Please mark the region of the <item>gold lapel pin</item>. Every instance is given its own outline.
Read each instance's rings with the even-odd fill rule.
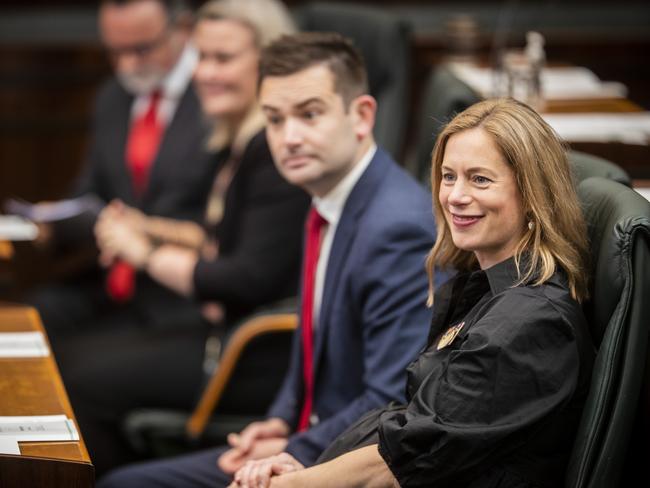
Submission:
[[[437,351],[449,345],[456,337],[465,324],[464,321],[460,323],[449,328],[441,337],[439,341],[437,347]]]

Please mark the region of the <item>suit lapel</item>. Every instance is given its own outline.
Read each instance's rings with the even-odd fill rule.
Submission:
[[[116,192],[115,196],[120,198],[128,204],[135,204],[135,198],[130,173],[128,169],[125,156],[128,134],[130,128],[131,112],[131,108],[133,101],[133,97],[123,90],[122,95],[116,102],[114,106],[114,112],[115,122],[110,125],[113,127],[113,133],[109,135],[110,141],[107,145],[106,151],[108,155],[109,167],[115,178],[115,186]]]
[[[196,96],[190,85],[183,95],[169,124],[164,133],[156,158],[151,166],[148,185],[142,197],[141,205],[144,209],[149,203],[154,200],[161,188],[159,182],[169,178],[179,164],[179,159],[188,157],[182,150],[193,145],[186,141],[196,138],[196,144],[201,144],[204,131],[202,126],[196,121],[200,119],[195,115],[201,111]],[[187,161],[188,164],[197,164],[197,161]]]
[[[357,223],[362,216],[367,205],[376,193],[375,191],[381,180],[389,163],[385,154],[378,148],[371,162],[349,195],[336,230],[328,261],[319,317],[314,354],[314,374],[316,378],[324,345],[332,319],[331,315],[333,304],[334,295],[339,283],[341,274],[349,254],[349,250],[354,240],[358,227]]]

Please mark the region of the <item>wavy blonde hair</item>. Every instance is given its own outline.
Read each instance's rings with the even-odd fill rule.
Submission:
[[[197,12],[197,22],[216,20],[233,20],[241,23],[250,29],[253,34],[255,46],[259,52],[271,42],[285,34],[291,34],[295,32],[296,28],[290,13],[285,5],[277,0],[211,0],[204,4]],[[250,139],[265,126],[265,118],[258,104],[254,103],[242,122],[235,127],[223,120],[218,121],[208,143],[209,149],[218,150],[231,146],[236,151],[242,151]]]
[[[530,107],[512,99],[495,99],[477,103],[456,116],[442,131],[433,150],[431,177],[434,207],[437,223],[437,241],[427,257],[427,269],[430,283],[429,304],[433,304],[433,284],[434,266],[453,267],[460,271],[476,269],[478,262],[473,252],[461,250],[455,246],[438,197],[441,181],[441,167],[447,143],[452,136],[463,131],[479,127],[489,134],[514,173],[527,221],[533,223],[526,228],[516,248],[514,257],[519,275],[518,284],[532,279],[533,286],[549,280],[559,266],[566,272],[571,296],[579,302],[588,297],[588,253],[587,232],[566,154],[566,147],[550,126]],[[527,254],[527,269],[521,269],[523,252]]]

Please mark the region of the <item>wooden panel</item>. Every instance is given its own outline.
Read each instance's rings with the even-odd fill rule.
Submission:
[[[90,488],[94,486],[94,470],[92,465],[84,463],[66,462],[55,459],[48,459],[24,456],[12,456],[0,455],[0,485],[4,488],[24,488],[28,487],[49,488]]]
[[[32,201],[57,198],[64,195],[80,167],[87,141],[93,97],[101,81],[110,71],[107,61],[99,45],[80,44],[65,46],[36,45],[32,46],[0,46],[0,201],[9,196],[18,196]]]
[[[20,197],[29,201],[53,200],[65,196],[80,169],[88,141],[90,117],[94,96],[103,79],[110,74],[110,67],[99,43],[81,43],[65,45],[0,45],[0,204],[8,197]],[[29,243],[17,243],[13,263],[0,262],[0,296],[6,299],[20,299],[24,291],[41,282],[51,280],[61,267],[50,253],[36,252]]]

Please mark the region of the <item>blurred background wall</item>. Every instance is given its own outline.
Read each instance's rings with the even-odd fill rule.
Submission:
[[[97,3],[80,0],[4,0],[0,5],[0,202],[10,195],[33,201],[61,198],[79,169],[85,147],[93,96],[100,83],[111,71],[97,36],[96,21]],[[595,1],[587,0],[509,1],[394,0],[372,1],[357,1],[383,9],[410,22],[413,30],[408,133],[402,156],[408,153],[417,132],[422,88],[430,72],[450,55],[467,53],[489,61],[494,42],[509,46],[523,46],[525,32],[532,29],[540,31],[545,37],[548,61],[589,67],[602,79],[621,81],[629,88],[629,99],[648,110],[650,105],[650,3],[646,0]],[[292,7],[299,7],[307,2],[294,0],[286,2]],[[37,273],[30,273],[30,280],[38,279]]]

